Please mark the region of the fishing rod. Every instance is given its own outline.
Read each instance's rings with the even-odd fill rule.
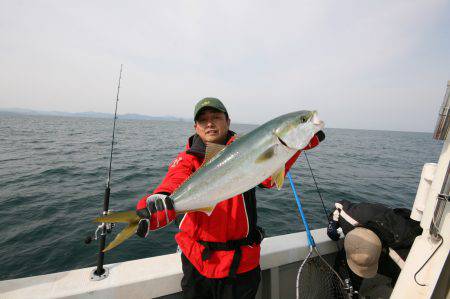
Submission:
[[[97,268],[91,272],[91,279],[96,281],[101,280],[107,277],[109,273],[108,269],[104,267],[104,257],[105,253],[102,251],[105,249],[106,239],[106,235],[111,232],[112,228],[112,224],[103,222],[98,227],[93,238],[97,240],[97,234],[100,230],[100,235],[99,250],[97,260]],[[104,194],[103,209],[103,215],[107,215],[109,211],[110,191],[111,174],[113,153],[114,147],[115,131],[117,116],[117,110],[119,98],[120,86],[121,81],[122,69],[123,65],[121,64],[119,77],[116,97],[114,119],[110,154],[108,175]],[[87,237],[85,241],[86,244],[90,243],[92,239],[91,237]]]
[[[291,174],[288,171],[286,175],[288,177],[297,205],[300,216],[305,228],[309,248],[309,252],[302,262],[297,273],[296,284],[296,298],[344,298],[345,282],[336,271],[322,256],[318,250],[315,241],[311,234],[307,219],[304,213],[301,201],[296,190]],[[311,287],[317,277],[321,277],[321,286],[316,290]],[[317,255],[316,259],[311,258],[314,253]]]

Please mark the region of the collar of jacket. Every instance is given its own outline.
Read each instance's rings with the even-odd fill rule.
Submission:
[[[204,158],[206,149],[206,145],[205,144],[198,134],[193,134],[195,135],[190,136],[188,140],[187,150],[186,153],[192,155],[196,156],[200,158]],[[237,134],[229,129],[228,131],[226,140],[226,144],[228,144],[231,138]]]

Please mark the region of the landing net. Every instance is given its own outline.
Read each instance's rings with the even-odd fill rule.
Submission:
[[[302,263],[297,274],[296,289],[296,298],[299,299],[306,298],[311,299],[346,298],[350,298],[345,289],[344,283],[337,273],[335,271],[328,263],[318,252],[316,248],[312,246],[309,253]],[[313,250],[318,255],[314,257],[312,256]]]

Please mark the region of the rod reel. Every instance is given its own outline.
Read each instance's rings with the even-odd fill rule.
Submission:
[[[102,223],[98,225],[93,235],[89,235],[85,238],[84,243],[86,244],[90,244],[93,240],[96,241],[100,238],[99,235],[99,231],[101,237],[103,234],[103,228],[105,227],[106,234],[110,234],[115,226],[115,223]],[[108,212],[106,215],[110,213],[112,211],[108,211]]]

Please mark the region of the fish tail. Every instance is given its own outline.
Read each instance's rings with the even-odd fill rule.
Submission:
[[[106,252],[116,247],[135,234],[137,229],[138,223],[131,223],[119,233],[113,241],[109,243],[107,247],[102,252]]]
[[[137,216],[135,211],[126,211],[124,212],[112,212],[106,215],[101,216],[94,219],[94,222],[105,223],[127,223],[128,225],[117,235],[113,241],[109,243],[107,247],[102,252],[106,252],[114,248],[135,234],[140,218]]]
[[[128,223],[137,222],[141,219],[137,216],[135,211],[126,211],[124,212],[110,212],[109,214],[98,217],[94,219],[94,222],[107,223]]]

